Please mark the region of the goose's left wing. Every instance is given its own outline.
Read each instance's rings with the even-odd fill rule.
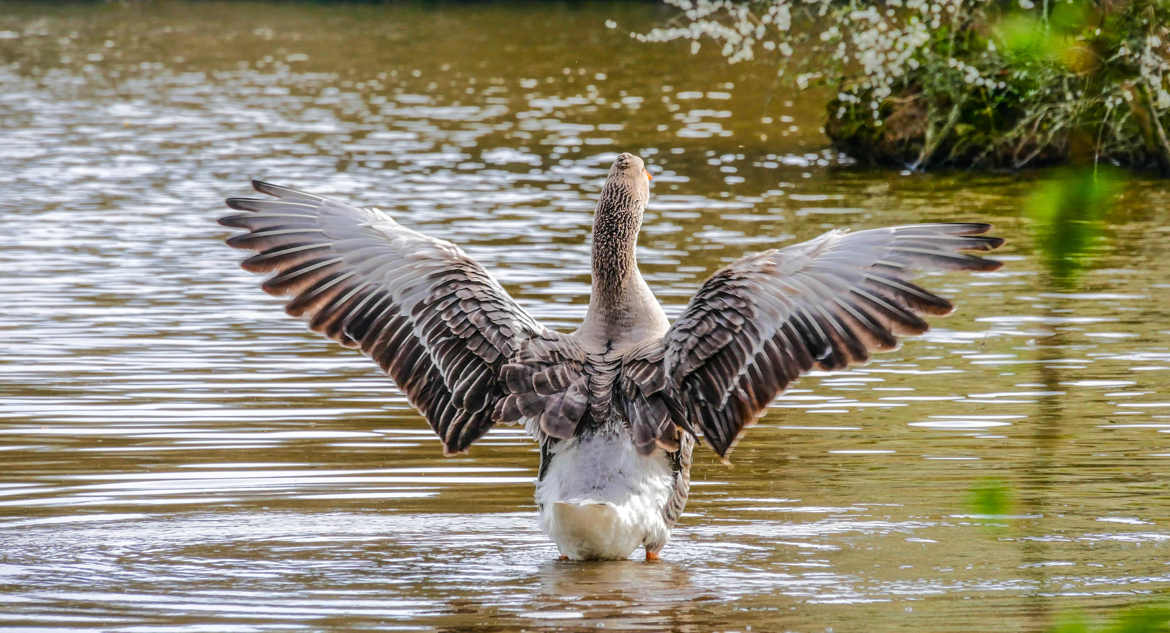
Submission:
[[[952,303],[908,281],[914,273],[930,270],[996,270],[1001,263],[961,252],[993,250],[1004,240],[981,235],[991,228],[985,223],[915,225],[855,232],[832,231],[807,242],[744,257],[723,268],[707,280],[659,344],[631,352],[623,385],[628,419],[632,420],[642,451],[677,447],[677,427],[701,436],[724,458],[744,428],[754,422],[768,405],[792,380],[814,368],[833,370],[867,360],[871,351],[895,348],[898,335],[920,334],[929,327],[920,315],[950,313]]]
[[[220,219],[222,225],[248,230],[227,240],[230,246],[258,251],[241,264],[247,271],[275,273],[261,287],[272,295],[291,295],[286,312],[307,319],[310,328],[347,346],[359,348],[387,372],[439,436],[447,453],[464,451],[497,421],[533,417],[550,434],[570,436],[584,408],[580,391],[565,379],[537,393],[522,384],[510,390],[516,373],[578,377],[581,353],[566,336],[546,329],[531,318],[479,264],[454,245],[407,229],[377,209],[356,207],[289,188],[253,181],[254,188],[275,198],[230,198],[227,205],[245,212]]]

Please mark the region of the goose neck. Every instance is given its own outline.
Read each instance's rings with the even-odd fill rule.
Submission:
[[[636,256],[636,244],[640,223],[639,213],[633,212],[624,212],[603,209],[599,209],[594,220],[592,254],[593,290],[595,294],[600,293],[603,298],[616,298],[633,282],[639,278]]]

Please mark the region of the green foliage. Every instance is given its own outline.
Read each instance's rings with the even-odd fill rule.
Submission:
[[[993,532],[997,532],[1006,528],[1005,524],[1000,521],[996,520],[1012,513],[1014,502],[1012,489],[1001,480],[990,478],[981,481],[974,485],[970,491],[967,502],[969,512],[985,520],[983,527]]]
[[[1170,633],[1170,606],[1160,605],[1144,605],[1130,608],[1124,610],[1110,622],[1101,626],[1091,626],[1081,613],[1066,617],[1051,629],[1051,633]]]
[[[1133,0],[1108,3],[1056,0],[1049,14],[1036,10],[1005,9],[1000,5],[974,1],[967,19],[950,28],[939,28],[917,52],[915,68],[899,77],[890,97],[883,99],[876,118],[859,105],[874,96],[866,83],[843,78],[841,95],[831,105],[826,131],[838,147],[864,161],[920,167],[948,166],[1019,167],[1061,163],[1086,164],[1104,163],[1170,171],[1170,0]],[[907,105],[912,104],[917,116],[901,116]]]
[[[968,504],[971,512],[978,515],[995,516],[1010,514],[1013,503],[1010,488],[1003,482],[997,479],[985,479],[977,484],[972,488]]]
[[[1069,170],[1043,183],[1028,200],[1025,208],[1028,215],[1035,224],[1038,248],[1043,255],[1051,278],[1060,285],[1070,286],[1075,284],[1079,271],[1091,264],[1092,250],[1101,240],[1103,221],[1114,203],[1123,183],[1120,175],[1110,170]]]
[[[1006,60],[1014,66],[1036,63],[1063,63],[1069,50],[1076,45],[1076,36],[1086,22],[1085,5],[1066,3],[1058,6],[1049,20],[1045,21],[1036,15],[1022,12],[1013,12],[1003,17],[993,28],[994,40],[1002,45]]]

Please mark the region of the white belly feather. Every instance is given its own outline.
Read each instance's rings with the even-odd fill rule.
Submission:
[[[660,450],[646,457],[638,454],[627,435],[600,433],[561,442],[555,446],[544,479],[536,484],[536,499],[541,508],[540,526],[557,545],[561,553],[572,559],[623,559],[640,546],[647,545],[656,553],[666,542],[670,533],[662,512],[673,491],[673,473],[667,456]]]

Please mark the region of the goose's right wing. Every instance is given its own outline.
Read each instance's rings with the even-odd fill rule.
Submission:
[[[996,270],[1001,263],[961,252],[992,250],[1004,240],[980,235],[991,229],[987,224],[961,224],[925,224],[854,232],[832,231],[807,242],[745,257],[723,268],[706,281],[665,336],[660,348],[640,351],[641,370],[631,370],[626,399],[644,409],[635,415],[653,423],[642,431],[644,445],[675,446],[673,425],[702,435],[720,456],[725,456],[741,433],[790,382],[813,368],[832,370],[867,360],[871,351],[895,348],[898,335],[920,334],[929,327],[920,315],[950,313],[952,304],[907,280],[916,272],[931,270]]]
[[[479,264],[453,245],[403,227],[378,209],[361,208],[287,188],[254,180],[256,190],[276,198],[229,198],[228,207],[246,212],[219,219],[222,225],[248,230],[227,240],[230,246],[258,251],[241,264],[247,271],[275,273],[261,287],[270,294],[292,296],[285,309],[292,315],[307,318],[310,328],[347,346],[359,348],[388,373],[438,434],[447,453],[462,452],[499,420],[516,420],[520,415],[540,416],[557,433],[571,432],[580,416],[576,400],[552,399],[545,394],[517,395],[508,388],[510,376],[524,369],[536,374],[568,364],[561,373],[573,374],[579,367],[573,341],[536,323]]]

